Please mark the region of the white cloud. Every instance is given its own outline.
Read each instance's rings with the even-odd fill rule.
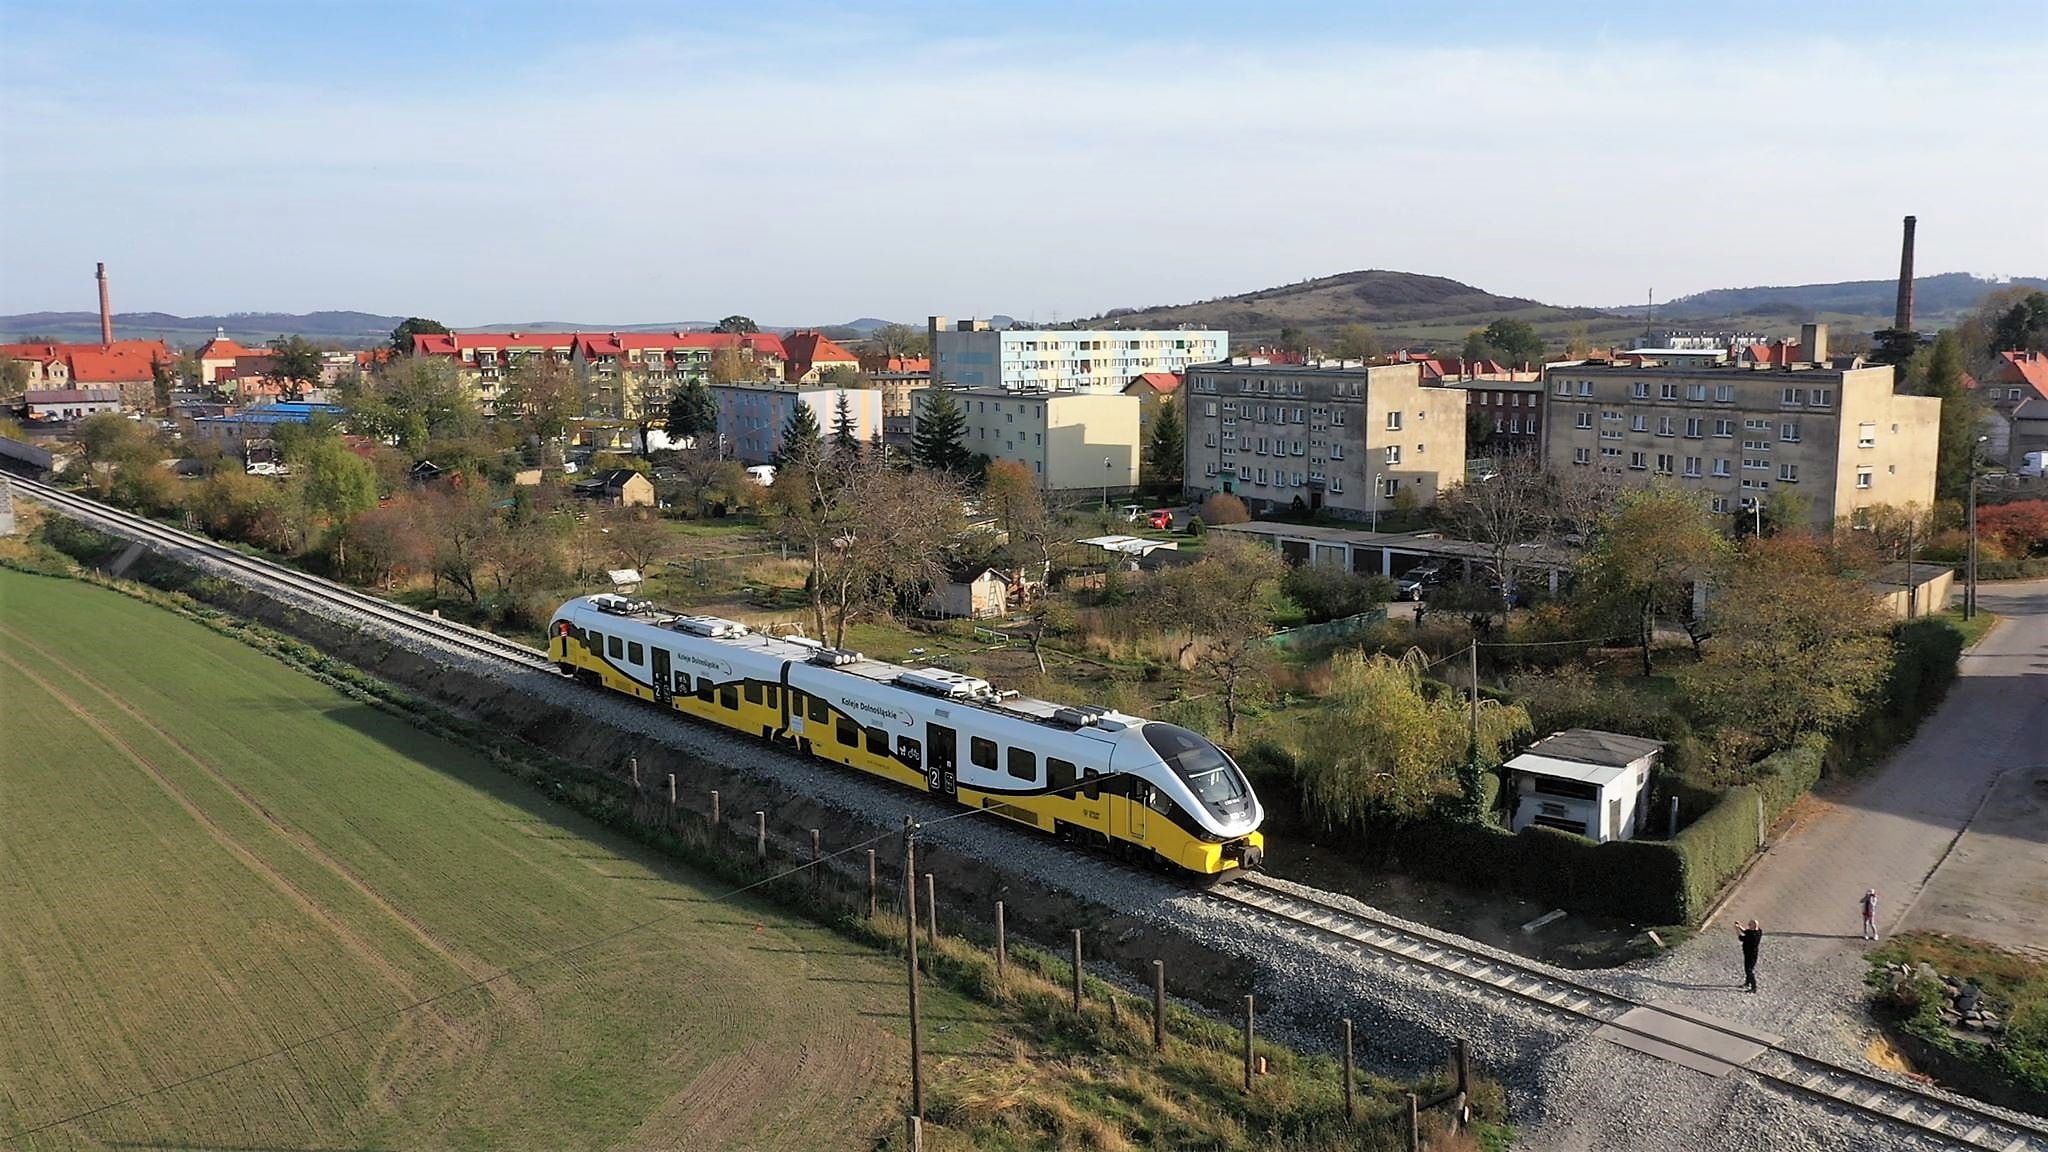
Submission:
[[[738,309],[778,323],[1001,311],[1045,316],[1206,297],[1364,266],[1426,271],[1553,302],[1614,303],[1723,285],[1887,276],[1901,213],[1920,215],[1923,269],[2048,273],[2048,241],[2029,193],[2048,185],[2048,155],[2011,147],[2012,94],[2039,82],[2034,52],[1730,43],[1590,45],[1583,50],[1418,49],[1360,41],[1279,49],[1158,43],[1117,47],[1055,39],[951,41],[900,57],[852,24],[852,51],[812,32],[794,43],[727,34],[613,40],[413,78],[349,73],[346,59],[261,70],[205,41],[115,43],[109,88],[81,73],[12,74],[0,96],[15,111],[0,128],[7,261],[0,310],[89,306],[91,261],[112,263],[121,307],[172,310],[343,307],[436,314],[452,321],[705,319]]]

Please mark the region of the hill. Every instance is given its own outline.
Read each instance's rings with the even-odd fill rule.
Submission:
[[[1658,313],[1675,319],[1749,317],[1796,323],[1831,314],[1848,317],[1867,318],[1882,326],[1890,323],[1895,308],[1896,279],[1718,289],[1676,298],[1657,307]],[[1929,329],[1953,322],[1975,308],[1990,293],[2009,284],[2048,290],[2048,279],[2021,276],[2006,282],[1955,272],[1915,278],[1915,326]]]
[[[261,313],[236,313],[187,317],[157,312],[115,313],[113,323],[119,338],[160,338],[175,346],[196,346],[215,336],[218,329],[224,329],[227,336],[245,344],[260,344],[280,335],[298,334],[317,342],[333,342],[358,347],[383,342],[403,317],[348,311],[322,311],[305,314]],[[17,340],[32,336],[64,342],[93,342],[99,338],[99,315],[92,311],[66,311],[0,316],[0,339]]]
[[[1598,329],[1639,323],[1599,309],[1559,307],[1524,298],[1500,296],[1445,277],[1376,269],[1344,273],[1196,303],[1141,309],[1117,308],[1076,326],[1161,327],[1188,325],[1228,329],[1237,345],[1273,342],[1283,327],[1299,328],[1314,338],[1326,340],[1347,323],[1366,323],[1384,340],[1422,342],[1458,339],[1467,331],[1505,315],[1527,321],[1547,336],[1560,336],[1581,324],[1597,335]]]

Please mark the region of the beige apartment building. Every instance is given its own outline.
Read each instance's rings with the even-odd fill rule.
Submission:
[[[1300,507],[1360,520],[1407,503],[1432,505],[1443,488],[1464,478],[1467,393],[1460,387],[1424,387],[1417,363],[1365,366],[1355,361],[1279,365],[1249,356],[1189,368],[1183,410],[1186,426],[1185,488],[1197,501],[1215,491],[1236,493],[1256,513]]]
[[[1595,469],[1624,481],[1666,480],[1707,494],[1716,513],[1739,513],[1782,493],[1795,493],[1810,504],[1813,525],[1825,529],[1865,508],[1883,505],[1932,507],[1940,405],[1939,398],[1897,394],[1890,366],[1833,366],[1825,357],[1825,331],[1809,325],[1803,348],[1815,349],[1818,361],[1788,364],[1671,363],[1646,352],[1627,363],[1590,362],[1556,367],[1546,373],[1548,408],[1544,437],[1546,465],[1553,470]]]
[[[994,389],[946,389],[965,415],[963,445],[969,453],[1023,463],[1048,491],[1124,493],[1135,489],[1139,481],[1139,398],[1115,393],[1059,392],[1016,392]],[[934,388],[915,393],[914,412],[920,417]]]

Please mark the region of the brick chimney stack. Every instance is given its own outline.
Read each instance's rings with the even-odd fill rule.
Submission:
[[[113,341],[112,317],[107,277],[104,262],[96,264],[96,278],[98,283],[101,336],[102,347],[110,347]]]
[[[1912,331],[1914,294],[1914,255],[1916,216],[1904,216],[1900,273],[1897,291],[1895,318],[1893,328],[1900,332]]]

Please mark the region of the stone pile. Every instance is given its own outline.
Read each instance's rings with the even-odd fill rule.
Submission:
[[[1963,1032],[1977,1032],[1989,1037],[2001,1035],[2006,1027],[1999,1016],[1986,1006],[1979,986],[1942,975],[1931,965],[1924,962],[1915,965],[1902,963],[1888,963],[1883,967],[1895,992],[1901,992],[1909,985],[1933,986],[1939,989],[1944,997],[1939,1016],[1950,1029]]]

